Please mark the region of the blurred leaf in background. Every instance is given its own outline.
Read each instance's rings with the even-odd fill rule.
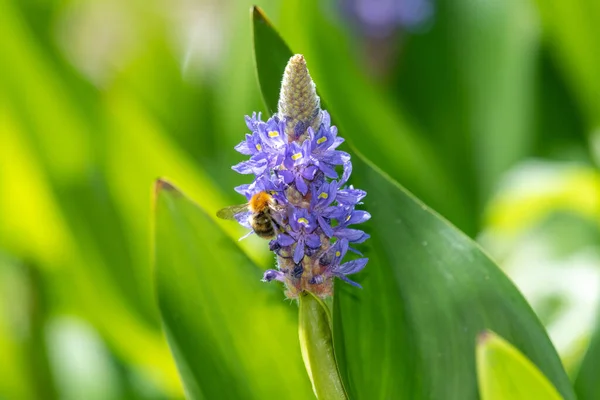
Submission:
[[[480,334],[477,345],[477,370],[480,393],[482,400],[498,400],[507,399],[520,400],[539,399],[558,400],[563,399],[554,387],[535,366],[521,353],[505,340],[494,333],[488,331]]]
[[[159,321],[152,282],[150,228],[152,181],[166,175],[210,216],[220,207],[242,201],[231,188],[246,181],[229,167],[240,160],[232,149],[246,133],[243,115],[264,110],[254,71],[248,1],[187,0],[138,2],[0,0],[0,351],[5,361],[0,368],[0,398],[182,398],[183,390]],[[339,130],[387,173],[484,246],[512,276],[544,322],[584,400],[595,398],[588,390],[597,340],[585,357],[598,309],[598,174],[593,163],[598,161],[600,58],[593,50],[600,19],[600,7],[595,1],[410,0],[416,9],[388,12],[365,1],[264,1],[258,2],[293,49],[306,55],[312,74]],[[259,268],[273,264],[262,242],[246,241],[240,251]],[[229,240],[242,236],[239,228],[223,222],[214,222]]]

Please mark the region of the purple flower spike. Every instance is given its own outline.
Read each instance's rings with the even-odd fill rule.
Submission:
[[[342,262],[348,251],[359,252],[348,245],[352,243],[363,243],[370,235],[352,226],[368,221],[371,216],[367,211],[355,209],[366,195],[365,191],[347,185],[353,170],[349,153],[336,149],[344,142],[331,122],[330,115],[319,107],[320,102],[302,56],[296,55],[288,63],[282,84],[278,114],[264,121],[258,113],[246,118],[246,124],[251,131],[234,149],[250,158],[232,167],[237,173],[255,175],[253,182],[236,187],[236,191],[245,196],[250,205],[258,193],[266,192],[272,202],[268,210],[274,233],[270,238],[269,247],[277,256],[277,269],[266,270],[262,280],[266,282],[279,281],[285,284],[287,297],[296,298],[305,290],[324,298],[333,294],[333,279],[338,278],[352,285],[361,287],[346,276],[362,271],[367,263],[367,257]],[[234,216],[242,226],[252,229],[260,215],[244,210]]]

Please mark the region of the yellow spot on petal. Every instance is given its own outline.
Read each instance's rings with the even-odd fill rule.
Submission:
[[[336,251],[335,255],[337,256],[335,257],[338,257],[342,254],[341,253],[340,251]]]
[[[328,198],[328,194],[325,192],[323,192],[319,194],[318,198],[328,199],[326,198]]]
[[[279,136],[279,132],[275,131],[270,131],[269,133],[268,131],[268,136],[272,138],[277,137]]]
[[[300,218],[296,221],[299,223],[303,223],[302,224],[308,225],[308,220],[305,218]]]
[[[320,144],[326,141],[327,139],[326,137],[322,137],[317,140],[317,144]]]
[[[255,146],[258,151],[261,151],[262,150],[262,146],[260,144],[256,144],[256,146]]]
[[[345,220],[346,221],[348,221],[351,217],[351,215],[348,215]]]
[[[296,153],[291,156],[292,160],[294,160],[294,161],[299,159],[302,158],[302,153]]]

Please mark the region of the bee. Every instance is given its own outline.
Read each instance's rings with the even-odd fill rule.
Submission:
[[[252,196],[248,203],[230,206],[222,209],[217,212],[217,217],[228,220],[235,219],[236,215],[247,211],[251,212],[249,223],[254,232],[260,237],[266,239],[271,239],[276,236],[276,232],[280,227],[271,214],[272,210],[277,210],[278,206],[276,200],[269,193],[262,191]]]

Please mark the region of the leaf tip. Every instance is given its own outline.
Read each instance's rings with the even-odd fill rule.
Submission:
[[[258,6],[257,5],[253,5],[251,8],[251,13],[254,19],[258,19],[260,20],[267,21],[266,15],[265,15],[263,10]]]
[[[493,338],[494,334],[493,332],[489,330],[485,330],[480,333],[477,337],[477,344],[480,345],[484,345],[490,341]]]
[[[157,196],[159,192],[164,191],[168,191],[178,193],[178,190],[169,182],[164,178],[160,178],[155,181],[154,191]]]

